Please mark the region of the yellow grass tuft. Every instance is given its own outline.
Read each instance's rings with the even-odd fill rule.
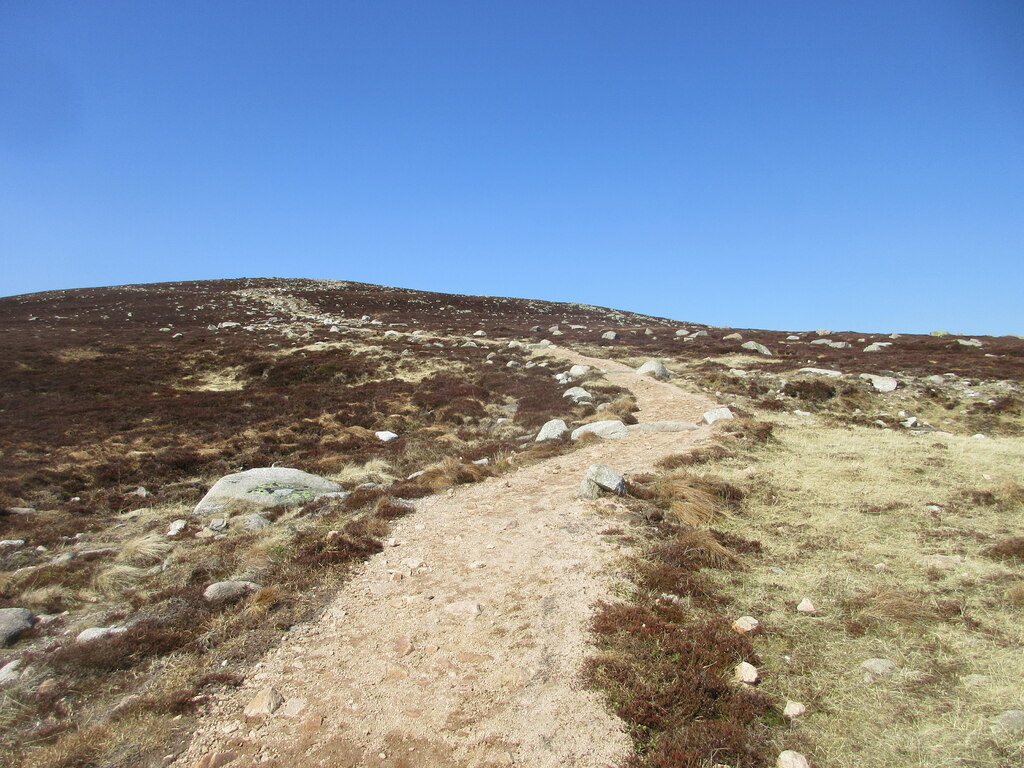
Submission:
[[[154,531],[127,541],[122,545],[117,559],[122,562],[139,565],[144,564],[150,565],[161,562],[164,558],[173,548],[174,544],[166,539],[161,533]]]

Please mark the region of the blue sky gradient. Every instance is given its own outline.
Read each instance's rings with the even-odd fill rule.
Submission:
[[[110,284],[248,276],[293,276],[356,280],[430,290],[576,301],[734,327],[1024,334],[1024,2],[628,2],[396,2],[0,1],[0,295]]]

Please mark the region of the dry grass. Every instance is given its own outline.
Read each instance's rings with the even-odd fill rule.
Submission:
[[[990,730],[990,717],[1020,706],[1014,681],[1024,677],[1024,662],[1017,649],[1024,643],[1019,604],[1021,575],[1015,540],[1023,507],[1016,494],[1024,471],[1024,441],[1017,438],[980,440],[950,435],[916,436],[867,428],[832,427],[787,415],[773,443],[749,456],[758,461],[742,517],[724,517],[719,524],[726,530],[761,539],[767,556],[738,574],[727,590],[737,616],[749,612],[771,628],[761,652],[765,692],[806,703],[810,713],[795,722],[793,735],[805,742],[812,764],[851,768],[872,764],[926,768],[969,765],[1003,768],[1024,759],[1024,744]],[[860,663],[872,657],[889,658],[898,664],[895,674],[866,682]],[[794,606],[807,596],[818,610],[814,616],[800,615]],[[968,674],[987,675],[988,683],[968,689],[961,681]]]
[[[330,479],[346,487],[351,488],[366,483],[373,483],[384,484],[392,482],[398,478],[388,461],[378,458],[374,458],[362,463],[347,463],[337,471],[330,475]]]

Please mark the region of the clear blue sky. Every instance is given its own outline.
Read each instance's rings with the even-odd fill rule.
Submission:
[[[589,0],[288,2],[0,0],[0,294],[123,283],[247,276],[299,276],[357,280],[431,290],[577,301],[736,327],[1024,333],[1024,2],[1017,0],[662,2]]]

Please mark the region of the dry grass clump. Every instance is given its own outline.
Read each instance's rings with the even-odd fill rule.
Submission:
[[[496,471],[489,465],[480,465],[466,462],[454,457],[447,457],[440,462],[426,469],[420,477],[416,478],[418,483],[427,487],[436,492],[452,487],[463,484],[479,482],[484,479],[495,475]]]
[[[150,565],[161,562],[173,548],[174,544],[158,531],[153,531],[129,540],[120,545],[120,551],[118,555],[118,560],[137,565]]]
[[[994,559],[1018,562],[1024,561],[1024,537],[1020,536],[1006,538],[983,550],[982,554]]]
[[[673,454],[663,457],[656,462],[655,466],[659,469],[667,471],[678,469],[682,467],[698,465],[719,461],[733,455],[728,449],[716,444],[694,448],[685,453]]]
[[[350,488],[366,483],[388,484],[396,480],[397,476],[389,463],[382,458],[374,458],[362,463],[347,463],[328,477],[345,487]]]
[[[934,604],[934,597],[922,591],[912,591],[890,587],[884,587],[859,593],[848,600],[847,605],[852,620],[858,627],[885,630],[895,625],[920,629],[929,623],[943,619],[941,614]]]
[[[719,478],[707,475],[699,476],[678,470],[673,472],[656,476],[640,476],[627,481],[627,491],[633,497],[650,501],[666,515],[681,525],[697,526],[709,524],[725,505],[733,505],[745,496],[741,489]]]
[[[808,402],[816,403],[825,401],[835,397],[837,393],[836,386],[820,379],[800,379],[787,382],[781,390],[782,394]]]

